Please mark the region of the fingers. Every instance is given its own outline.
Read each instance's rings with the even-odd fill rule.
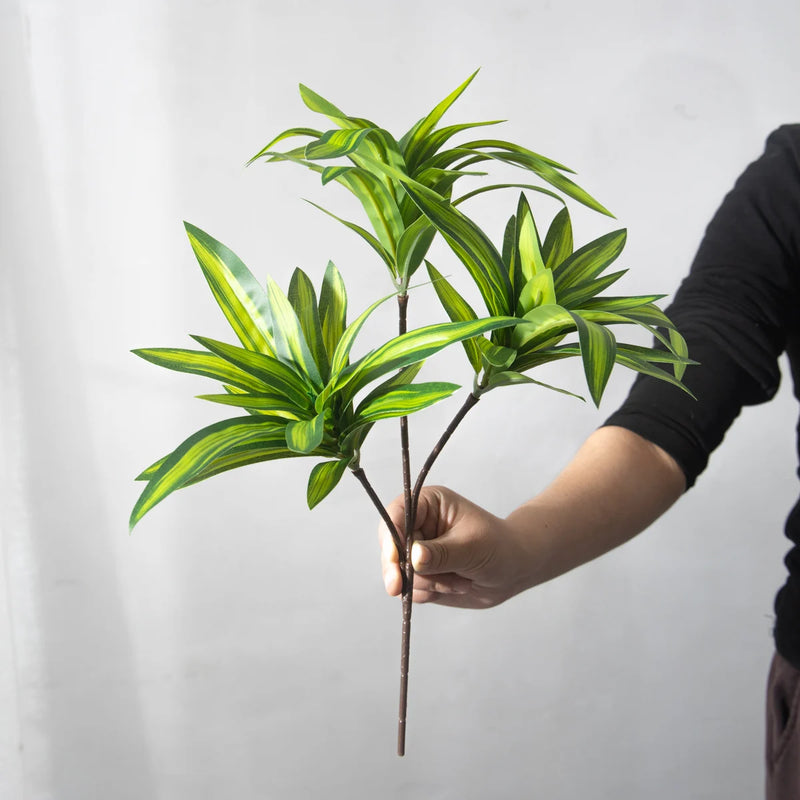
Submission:
[[[388,529],[385,524],[381,522],[379,531],[381,551],[381,563],[383,580],[387,593],[391,596],[396,596],[400,594],[402,590],[402,579],[399,567],[399,556],[393,539]]]

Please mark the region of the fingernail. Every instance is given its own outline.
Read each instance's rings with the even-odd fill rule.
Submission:
[[[412,545],[411,558],[412,564],[415,569],[419,569],[429,563],[431,556],[430,551],[417,542]]]

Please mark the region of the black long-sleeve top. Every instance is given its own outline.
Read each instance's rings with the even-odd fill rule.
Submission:
[[[784,125],[769,136],[764,154],[745,170],[710,222],[689,273],[666,312],[687,340],[690,356],[701,364],[687,369],[684,380],[698,400],[661,381],[639,376],[623,406],[608,419],[606,424],[622,426],[659,445],[673,457],[685,472],[688,486],[692,486],[743,406],[765,402],[775,396],[780,380],[778,357],[787,351],[796,396],[800,401],[800,125]],[[774,630],[777,652],[800,669],[800,499],[788,516],[784,532],[794,544],[785,561],[790,575],[775,599],[776,622]],[[798,453],[800,457],[800,423],[797,424]]]

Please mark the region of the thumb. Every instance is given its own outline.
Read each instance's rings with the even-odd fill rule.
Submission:
[[[459,544],[455,539],[448,539],[446,535],[438,539],[414,542],[412,547],[411,558],[414,569],[421,574],[435,574],[447,572],[459,573],[467,566],[468,557],[463,544]]]

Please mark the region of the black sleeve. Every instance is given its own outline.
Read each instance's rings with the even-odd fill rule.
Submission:
[[[689,274],[680,287],[667,314],[687,340],[690,357],[701,365],[688,368],[683,381],[697,397],[697,402],[678,389],[654,378],[638,377],[625,403],[604,424],[626,427],[657,444],[673,456],[686,474],[687,486],[692,486],[742,407],[763,402],[775,395],[780,379],[777,360],[786,345],[787,332],[800,315],[800,125],[781,127],[768,138],[764,154],[746,169],[709,224]]]

